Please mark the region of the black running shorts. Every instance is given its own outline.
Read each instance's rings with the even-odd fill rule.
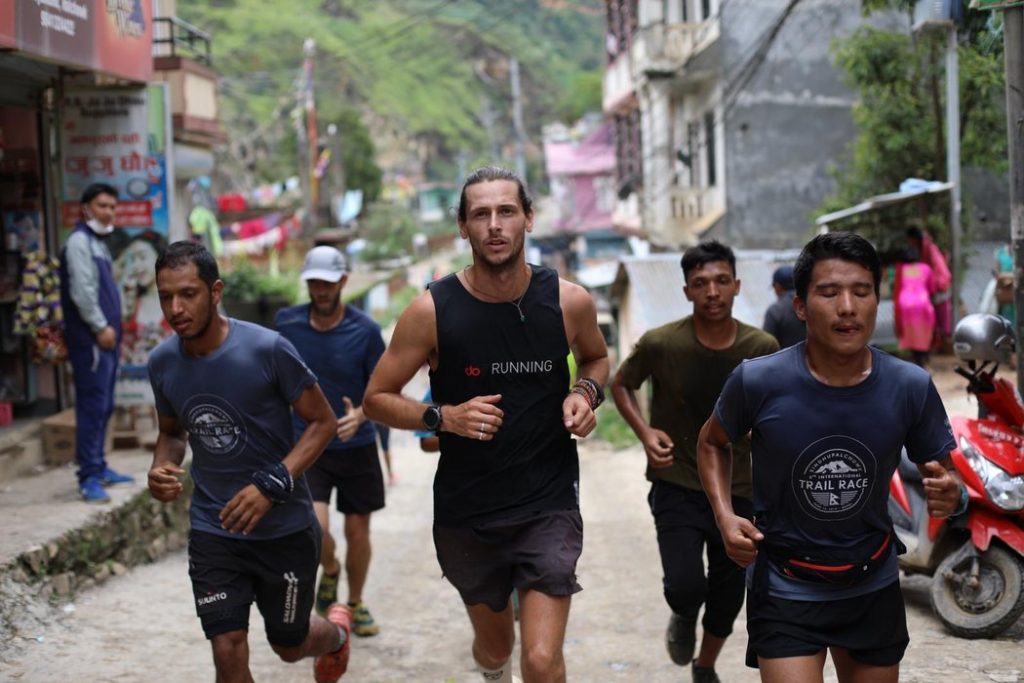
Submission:
[[[344,449],[326,450],[305,473],[306,479],[314,502],[329,503],[332,490],[337,489],[336,509],[343,514],[368,514],[381,509],[385,506],[385,495],[384,482],[376,442],[367,445]]]
[[[197,611],[207,639],[233,631],[248,629],[250,605],[255,601],[264,619],[268,642],[283,647],[294,647],[303,643],[308,633],[310,614],[314,603],[316,574],[320,555],[320,531],[316,522],[305,530],[281,538],[266,540],[250,540],[231,538],[193,530],[189,536],[189,570]]]
[[[757,658],[777,658],[813,655],[828,647],[846,648],[855,661],[874,666],[887,667],[899,664],[909,643],[904,603],[898,579],[888,586],[872,593],[847,599],[817,602],[789,600],[768,596],[756,600],[750,590],[747,596],[747,615],[748,641],[746,664],[757,669]]]
[[[582,590],[575,573],[577,562],[582,550],[583,525],[579,510],[522,513],[511,517],[464,528],[434,526],[433,532],[438,560],[444,576],[454,585],[466,605],[485,604],[493,611],[500,612],[506,608],[512,589],[535,590],[554,596],[568,596]]]

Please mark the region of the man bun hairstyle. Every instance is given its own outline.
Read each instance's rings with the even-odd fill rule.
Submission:
[[[505,180],[516,183],[518,190],[518,198],[524,213],[528,214],[532,213],[532,199],[527,193],[522,179],[509,169],[493,165],[482,167],[476,170],[466,178],[461,191],[457,213],[458,223],[463,223],[467,220],[466,190],[469,186],[483,182]]]

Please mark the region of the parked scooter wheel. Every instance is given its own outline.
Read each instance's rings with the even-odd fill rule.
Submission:
[[[1004,548],[994,544],[984,553],[977,554],[978,569],[977,580],[971,580],[973,557],[964,557],[959,553],[954,553],[944,559],[936,570],[931,586],[931,601],[934,610],[952,633],[963,638],[990,638],[1000,633],[1016,622],[1024,611],[1024,561]]]

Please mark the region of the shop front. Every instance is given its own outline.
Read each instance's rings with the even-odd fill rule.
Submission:
[[[108,172],[124,162],[96,149],[93,157],[111,156],[108,168],[93,159],[89,168],[78,168],[79,174],[68,174],[70,135],[67,128],[79,115],[69,110],[68,97],[89,93],[114,91],[130,98],[143,91],[152,74],[152,12],[150,0],[6,0],[0,3],[0,333],[0,429],[14,421],[53,414],[70,401],[64,390],[63,368],[48,330],[60,320],[59,297],[50,289],[55,282],[50,273],[66,233],[68,192],[91,180],[109,182]]]

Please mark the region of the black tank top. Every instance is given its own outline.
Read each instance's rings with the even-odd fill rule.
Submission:
[[[430,372],[432,399],[439,404],[458,404],[477,396],[501,394],[500,408],[504,411],[504,422],[492,441],[483,442],[446,432],[440,434],[441,455],[434,483],[435,523],[444,526],[467,526],[524,512],[578,509],[578,461],[575,442],[562,423],[562,403],[569,389],[568,346],[559,298],[559,280],[555,271],[531,265],[533,276],[520,304],[481,302],[468,292],[454,273],[429,286],[437,314],[438,366]]]

